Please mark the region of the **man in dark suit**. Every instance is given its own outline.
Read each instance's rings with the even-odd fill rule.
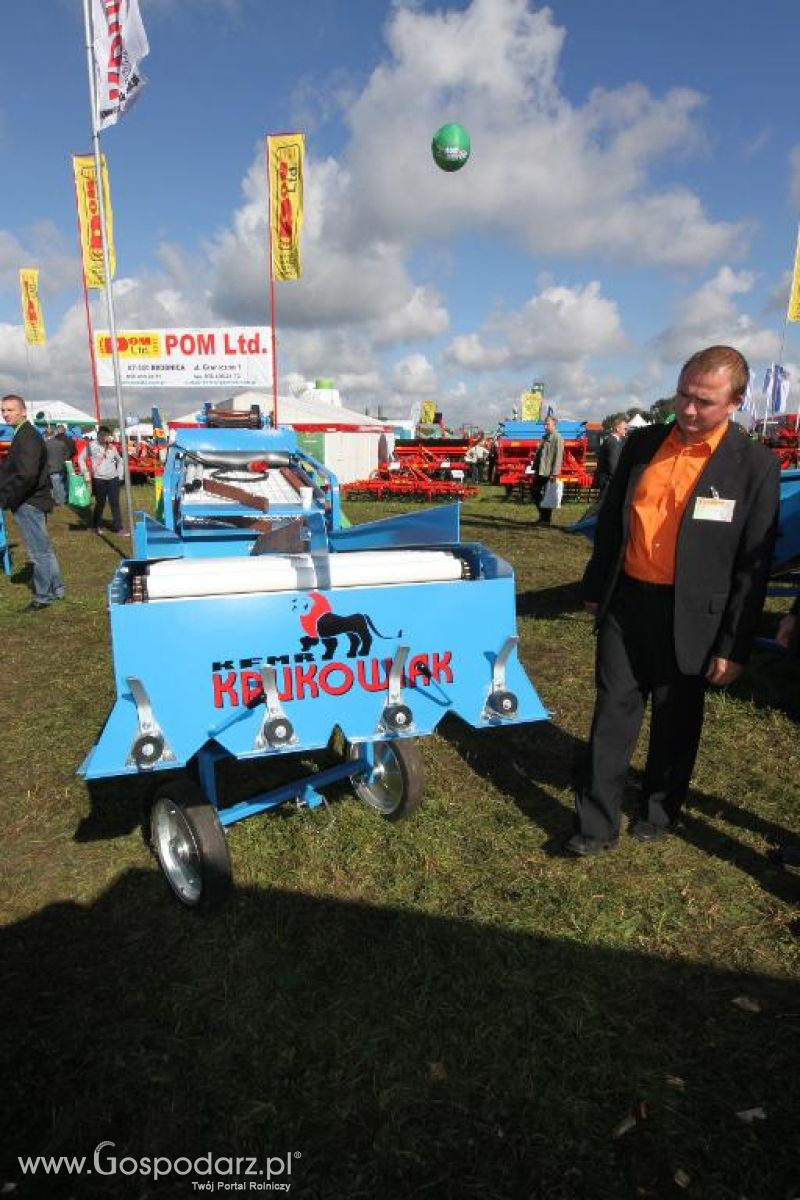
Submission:
[[[0,507],[11,509],[33,566],[34,597],[25,611],[34,612],[46,609],[55,601],[63,598],[65,590],[57,560],[47,531],[46,516],[53,508],[45,442],[27,418],[26,405],[21,397],[11,394],[3,397],[0,406],[3,420],[14,427],[14,435],[8,455],[0,468]]]
[[[565,848],[583,857],[617,846],[622,792],[648,698],[651,702],[651,730],[642,792],[641,815],[632,828],[635,838],[646,843],[661,840],[675,823],[688,790],[701,735],[706,685],[724,686],[736,680],[748,656],[763,604],[777,527],[780,469],[776,457],[749,438],[730,418],[741,402],[750,373],[742,354],[728,346],[713,346],[692,356],[681,370],[675,404],[676,424],[645,427],[629,435],[599,514],[593,554],[583,579],[584,607],[597,618],[596,701],[584,779],[576,798],[577,830]]]
[[[614,474],[618,464],[627,431],[627,418],[623,415],[614,418],[611,428],[602,443],[598,452],[597,464],[592,483],[602,493],[607,486]]]

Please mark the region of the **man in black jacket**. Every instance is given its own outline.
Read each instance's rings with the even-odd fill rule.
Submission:
[[[602,493],[609,483],[617,467],[627,432],[627,420],[624,414],[616,417],[598,452],[596,470],[591,484]]]
[[[14,435],[8,455],[0,467],[0,507],[11,509],[33,566],[34,597],[25,611],[34,612],[41,611],[64,596],[65,590],[58,563],[47,532],[46,515],[53,507],[48,471],[45,442],[27,419],[25,402],[21,397],[12,394],[4,396],[0,405],[3,420],[14,427]]]
[[[743,356],[729,346],[713,346],[694,355],[683,367],[676,392],[676,424],[647,427],[629,435],[599,514],[594,549],[583,579],[584,607],[597,618],[596,699],[585,777],[576,797],[577,831],[565,848],[581,857],[617,847],[622,791],[648,699],[651,703],[651,730],[642,792],[641,815],[632,832],[642,842],[658,842],[673,827],[687,793],[701,735],[706,686],[733,683],[746,663],[763,604],[777,527],[780,467],[774,455],[748,438],[730,419],[746,389],[750,371]]]

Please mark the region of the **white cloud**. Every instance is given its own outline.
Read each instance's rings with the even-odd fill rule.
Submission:
[[[506,365],[510,356],[507,346],[488,346],[477,332],[456,336],[445,350],[445,358],[450,363],[466,369],[477,370],[486,370]]]
[[[492,319],[481,333],[460,335],[453,339],[444,354],[447,361],[462,368],[486,370],[502,366],[535,366],[542,363],[585,361],[590,356],[605,355],[622,350],[627,345],[616,302],[602,296],[599,282],[594,281],[582,286],[551,285],[527,301],[520,310],[505,317]]]
[[[355,246],[367,236],[401,238],[413,243],[467,228],[520,240],[531,252],[567,255],[594,253],[624,261],[695,267],[737,252],[747,231],[743,225],[712,221],[695,195],[676,186],[659,190],[649,183],[650,166],[661,159],[703,149],[698,117],[704,99],[696,92],[680,87],[657,99],[641,84],[593,93],[582,107],[571,106],[560,92],[557,81],[564,35],[548,9],[533,11],[526,0],[475,0],[464,11],[424,12],[399,7],[387,32],[393,58],[376,69],[347,115],[353,133],[346,160],[352,184],[346,212],[349,245]],[[458,174],[443,174],[433,165],[427,146],[438,123],[455,115],[471,130],[472,161]]]
[[[23,267],[38,268],[40,272],[39,283],[40,296],[43,300],[57,295],[67,290],[74,291],[81,279],[78,255],[67,244],[66,240],[54,224],[49,221],[40,221],[24,231],[22,240],[5,230],[0,230],[0,287],[17,293],[19,289],[19,269]]]
[[[714,344],[733,344],[754,364],[760,360],[770,360],[778,353],[780,337],[774,330],[759,328],[749,316],[740,312],[737,307],[736,297],[749,293],[756,279],[751,272],[737,272],[724,265],[714,276],[680,301],[676,306],[672,323],[655,340],[655,347],[661,360],[666,363],[678,364],[702,347]]]
[[[396,362],[392,374],[392,382],[396,391],[403,396],[428,397],[438,394],[439,386],[436,372],[431,364],[423,354],[413,354]]]
[[[302,280],[276,286],[280,370],[313,378],[324,374],[370,403],[405,406],[413,395],[457,404],[466,417],[479,417],[522,389],[515,381],[528,366],[546,377],[553,396],[584,406],[633,385],[600,374],[590,359],[629,351],[617,305],[596,282],[557,284],[556,258],[607,258],[627,266],[703,269],[717,261],[734,262],[746,245],[748,225],[713,220],[695,193],[669,180],[670,163],[705,152],[701,94],[683,87],[656,96],[639,83],[593,92],[580,104],[566,100],[560,80],[565,33],[548,8],[533,9],[532,0],[474,0],[463,8],[427,11],[410,2],[393,5],[386,32],[389,51],[360,91],[343,92],[341,76],[333,75],[351,135],[338,159],[308,156]],[[119,326],[262,324],[269,320],[264,149],[259,145],[244,179],[242,201],[227,224],[191,251],[168,243],[158,247],[158,269],[115,284]],[[452,325],[446,299],[433,282],[455,239],[476,235],[534,256],[539,290],[517,312],[481,319],[452,339],[441,362],[418,347],[445,334]],[[760,348],[771,337],[738,312],[736,299],[752,288],[752,278],[727,266],[684,303],[655,345],[655,360],[674,362],[674,350],[716,328]],[[15,287],[20,257],[42,256],[42,296],[76,284],[79,266],[52,226],[38,226],[17,236],[0,232],[0,285]],[[90,388],[82,303],[69,310],[41,358],[40,387],[84,403]],[[444,174],[432,162],[428,146],[435,127],[456,117],[472,132],[473,158],[461,172]],[[19,370],[21,328],[0,325],[0,378],[13,379]],[[800,144],[792,152],[792,193],[800,204]],[[454,395],[448,368],[468,377],[465,393]],[[387,369],[381,358],[391,347],[406,356]],[[170,402],[172,412],[191,407],[197,396]],[[102,303],[93,297],[96,322],[106,324]],[[164,16],[176,12],[175,0],[162,0]],[[216,0],[230,13],[239,12],[236,1]]]

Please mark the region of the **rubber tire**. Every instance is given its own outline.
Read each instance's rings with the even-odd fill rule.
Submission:
[[[213,908],[225,899],[232,885],[232,871],[227,841],[214,806],[207,802],[200,787],[189,777],[180,775],[161,785],[155,795],[151,811],[151,846],[172,892],[184,906],[198,911]],[[179,811],[188,827],[200,865],[201,880],[199,898],[189,901],[177,888],[168,874],[157,843],[154,830],[156,807],[161,801],[168,801]]]
[[[367,781],[362,778],[354,777],[352,783],[355,794],[365,803],[379,813],[385,821],[396,822],[405,818],[418,808],[424,797],[425,774],[423,761],[416,741],[411,739],[393,739],[375,743],[392,754],[401,779],[401,794],[394,808],[387,811],[377,805],[367,789]],[[350,752],[355,758],[358,754],[358,747],[352,747]]]

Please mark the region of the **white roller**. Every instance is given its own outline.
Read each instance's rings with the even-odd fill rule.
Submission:
[[[284,591],[306,591],[316,589],[459,580],[462,575],[462,562],[451,553],[442,551],[376,551],[314,556],[308,554],[276,555],[242,558],[192,559],[172,560],[150,564],[147,578],[147,592],[150,599],[229,595]]]

